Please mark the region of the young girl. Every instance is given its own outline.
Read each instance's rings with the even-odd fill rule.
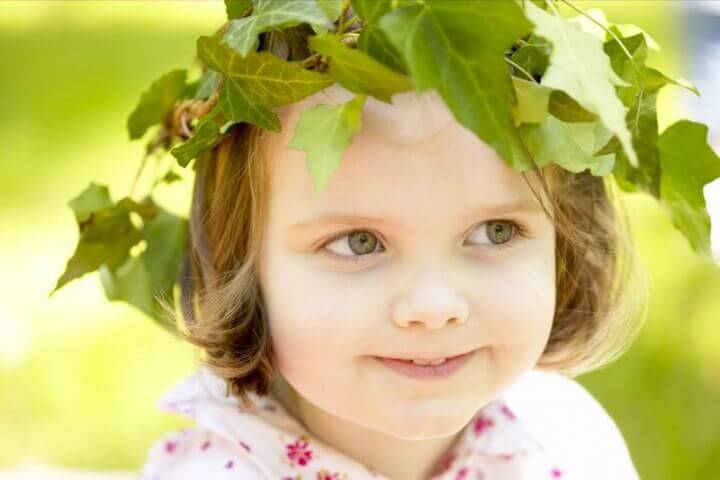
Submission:
[[[621,432],[600,404],[572,377],[609,363],[627,347],[637,333],[645,286],[626,283],[637,267],[613,205],[606,178],[568,172],[553,164],[523,174],[511,168],[486,144],[458,123],[435,91],[397,93],[390,105],[369,97],[362,113],[362,125],[324,191],[315,195],[304,152],[287,147],[301,112],[320,103],[343,103],[354,95],[337,84],[300,102],[278,108],[283,130],[278,134],[244,123],[197,164],[189,246],[183,285],[184,338],[203,349],[203,367],[164,396],[160,408],[192,417],[198,426],[168,434],[152,446],[141,474],[141,480],[218,479],[276,480],[567,479],[631,480],[638,477]]]

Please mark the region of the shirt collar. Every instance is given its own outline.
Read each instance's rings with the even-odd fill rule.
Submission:
[[[173,387],[159,400],[158,407],[162,411],[178,413],[195,420],[197,424],[237,444],[246,450],[261,469],[265,469],[271,475],[285,474],[293,469],[301,458],[290,453],[301,451],[306,441],[311,440],[314,445],[313,458],[319,461],[324,457],[332,457],[333,463],[349,472],[349,478],[385,478],[311,436],[301,423],[291,416],[280,402],[271,395],[262,396],[249,392],[249,405],[244,405],[236,398],[228,394],[225,381],[211,372],[207,367],[200,367],[197,371]],[[533,436],[524,423],[522,417],[502,396],[487,404],[477,412],[464,429],[459,441],[454,445],[446,458],[446,470],[455,470],[473,457],[482,456],[508,459],[520,456],[527,457],[544,452],[542,444]]]

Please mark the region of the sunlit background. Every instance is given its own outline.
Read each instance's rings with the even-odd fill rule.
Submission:
[[[196,37],[213,32],[224,19],[224,5],[218,1],[133,1],[0,2],[0,312],[0,479],[31,478],[77,478],[68,473],[40,474],[37,465],[85,471],[137,471],[151,444],[165,432],[189,423],[155,409],[159,396],[193,369],[196,353],[138,311],[121,302],[107,302],[96,273],[74,281],[48,298],[77,241],[76,221],[66,202],[93,181],[109,185],[114,199],[127,195],[143,151],[143,142],[128,142],[125,121],[141,94],[155,78],[174,68],[185,68],[192,62]],[[637,246],[651,278],[649,317],[639,340],[625,356],[606,368],[578,378],[618,422],[643,479],[720,479],[720,268],[697,258],[654,200],[643,195],[625,195]],[[699,81],[704,68],[695,57],[712,46],[691,43],[685,12],[675,1],[634,1],[574,2],[582,8],[603,7],[610,22],[638,24],[660,44],[662,52],[651,51],[648,63],[673,78],[684,77],[697,83],[706,105],[720,103]],[[660,92],[660,129],[684,116],[710,123],[717,134],[720,124],[716,110],[697,110],[690,92],[670,86]],[[184,182],[160,187],[156,195],[162,205],[186,216],[191,176],[186,172]],[[706,190],[709,203],[720,203],[720,189]],[[720,32],[715,35],[715,66],[720,65]],[[715,18],[715,31],[720,31],[720,11]]]

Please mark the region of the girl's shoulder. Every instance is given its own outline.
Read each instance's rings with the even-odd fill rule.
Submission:
[[[208,480],[233,479],[262,480],[267,477],[238,446],[233,444],[228,439],[202,427],[192,427],[170,432],[153,444],[149,451],[145,462],[142,466],[138,480],[194,480],[199,479]]]
[[[570,478],[596,479],[605,478],[635,480],[639,478],[626,443],[620,429],[610,415],[597,399],[580,383],[574,379],[558,373],[532,369],[503,392],[502,397],[536,439],[542,443],[546,451],[558,459],[562,459]]]
[[[250,446],[233,435],[232,426],[228,421],[243,410],[236,399],[227,395],[224,390],[224,383],[204,368],[200,368],[170,389],[158,402],[158,409],[165,412],[179,414],[195,421],[195,426],[169,432],[163,437],[153,443],[149,450],[138,480],[187,480],[200,478],[204,480],[235,479],[261,480],[268,477],[249,450]]]

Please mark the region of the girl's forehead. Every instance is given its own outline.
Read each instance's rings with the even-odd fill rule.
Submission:
[[[281,107],[277,111],[282,123],[282,131],[270,136],[266,158],[271,164],[272,202],[282,209],[316,211],[347,209],[364,213],[412,210],[423,210],[429,214],[438,209],[463,209],[485,204],[536,200],[522,174],[506,165],[493,149],[455,119],[439,95],[433,89],[420,93],[413,91],[395,95],[390,105],[369,96],[363,110],[361,131],[355,135],[324,190],[316,196],[304,151],[287,148],[301,113],[319,103],[340,103],[350,100],[354,95],[337,84],[298,103]]]
[[[386,103],[369,95],[362,111],[362,133],[374,141],[396,146],[418,144],[433,138],[440,132],[449,128],[455,123],[453,115],[437,92],[431,88],[421,93],[413,90],[392,95],[392,103]],[[310,96],[299,102],[281,107],[278,114],[294,125],[302,112],[319,104],[341,104],[350,100],[356,95],[336,83],[322,91]]]

